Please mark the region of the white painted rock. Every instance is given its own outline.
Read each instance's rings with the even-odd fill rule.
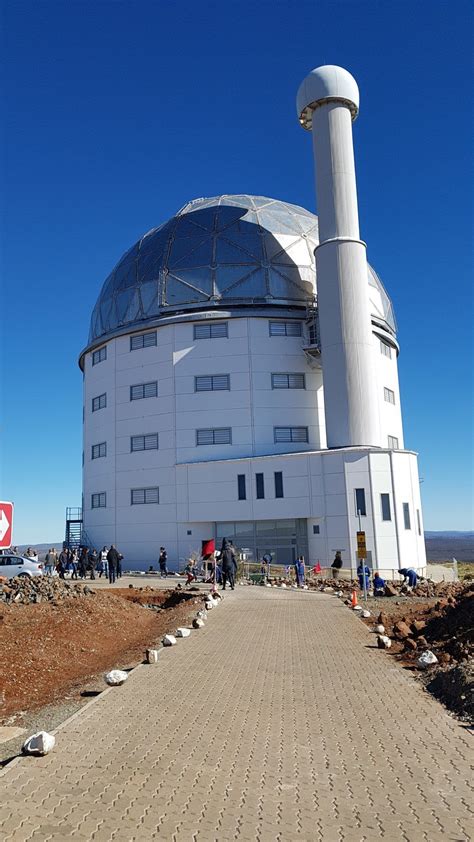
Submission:
[[[34,755],[44,755],[50,752],[54,748],[56,740],[54,736],[44,731],[41,731],[28,738],[23,745],[22,750],[24,753]]]
[[[204,610],[199,610],[196,615],[197,617],[202,619],[205,620],[207,619],[207,612]]]
[[[370,618],[371,614],[369,610],[363,609],[361,615],[363,618]]]
[[[170,634],[167,634],[163,637],[162,642],[163,646],[171,646],[176,645],[177,641],[175,636]]]
[[[282,582],[284,583],[281,583],[280,587],[284,589],[288,588],[287,587],[286,583]]]
[[[375,626],[374,631],[375,633],[383,635],[385,633],[385,629],[384,625],[380,624],[379,624]]]
[[[220,601],[219,599],[211,598],[210,602],[212,603],[213,607],[216,607],[220,605]]]
[[[186,638],[190,636],[191,632],[189,628],[183,627],[179,627],[176,633],[176,637],[181,638]]]
[[[334,592],[334,588],[333,588],[329,586],[323,588],[323,591],[327,593],[332,593]]]
[[[212,601],[208,600],[205,603],[205,607],[207,611],[212,610],[213,606],[214,608],[214,604]]]
[[[272,584],[267,582],[266,585],[266,587],[271,588],[272,586]]]
[[[387,649],[391,648],[392,642],[388,636],[383,635],[379,635],[377,639],[377,644],[379,648],[383,649]]]
[[[128,677],[128,673],[122,670],[115,669],[105,674],[104,678],[107,684],[111,686],[119,686],[125,683]]]
[[[159,655],[159,651],[155,649],[147,649],[146,652],[146,659],[148,664],[156,663],[158,660]]]
[[[298,590],[297,585],[291,585],[291,588],[297,590],[297,588]]]
[[[354,605],[356,606],[353,606],[353,610],[356,611],[363,611],[362,606],[358,605]]]
[[[344,595],[343,592],[344,591],[337,591],[335,595],[338,597],[342,597]]]
[[[303,590],[308,590],[308,585],[304,584],[302,587]]]
[[[213,599],[219,601],[223,600],[224,598],[222,594],[217,591],[214,591],[212,594]]]
[[[193,621],[192,626],[193,624],[193,628],[198,629],[204,627],[205,624],[203,619],[199,617],[196,617]]]
[[[417,660],[418,666],[423,669],[426,669],[438,663],[438,660],[435,654],[430,650],[426,650]]]

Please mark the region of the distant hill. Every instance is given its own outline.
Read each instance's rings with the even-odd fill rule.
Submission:
[[[451,561],[454,556],[458,561],[474,563],[474,532],[470,531],[463,532],[457,531],[449,531],[441,532],[427,531],[425,534],[425,541],[427,557],[428,561],[438,562],[441,561]]]

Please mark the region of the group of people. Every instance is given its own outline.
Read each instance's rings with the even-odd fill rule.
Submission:
[[[370,589],[371,572],[369,567],[361,561],[357,568],[357,576],[360,588],[368,593]],[[403,578],[403,584],[407,584],[410,589],[416,587],[418,579],[416,571],[412,568],[402,568],[397,571]],[[374,571],[372,583],[374,597],[385,595],[386,582],[378,573]]]
[[[94,581],[97,575],[99,579],[104,576],[109,578],[109,582],[113,583],[122,576],[122,561],[123,557],[117,550],[113,544],[109,549],[105,545],[99,553],[95,548],[89,548],[85,546],[81,546],[77,549],[63,548],[59,555],[55,548],[50,548],[45,557],[45,574],[50,575],[57,573],[60,578],[64,579],[66,573],[70,573],[73,580],[89,578]],[[25,555],[30,558],[34,558],[33,551],[29,547]]]

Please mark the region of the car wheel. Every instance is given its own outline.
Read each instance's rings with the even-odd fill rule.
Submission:
[[[18,574],[18,578],[30,578],[30,574],[25,572],[21,572],[23,573]]]

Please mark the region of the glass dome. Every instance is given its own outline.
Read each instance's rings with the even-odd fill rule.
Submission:
[[[140,327],[143,322],[182,311],[253,304],[306,305],[314,301],[316,286],[314,250],[318,242],[318,221],[315,215],[300,207],[270,198],[244,195],[226,195],[191,201],[167,222],[144,235],[120,260],[104,283],[91,317],[89,344],[127,326]],[[374,314],[383,319],[395,330],[392,305],[376,273],[369,269],[369,290]]]

